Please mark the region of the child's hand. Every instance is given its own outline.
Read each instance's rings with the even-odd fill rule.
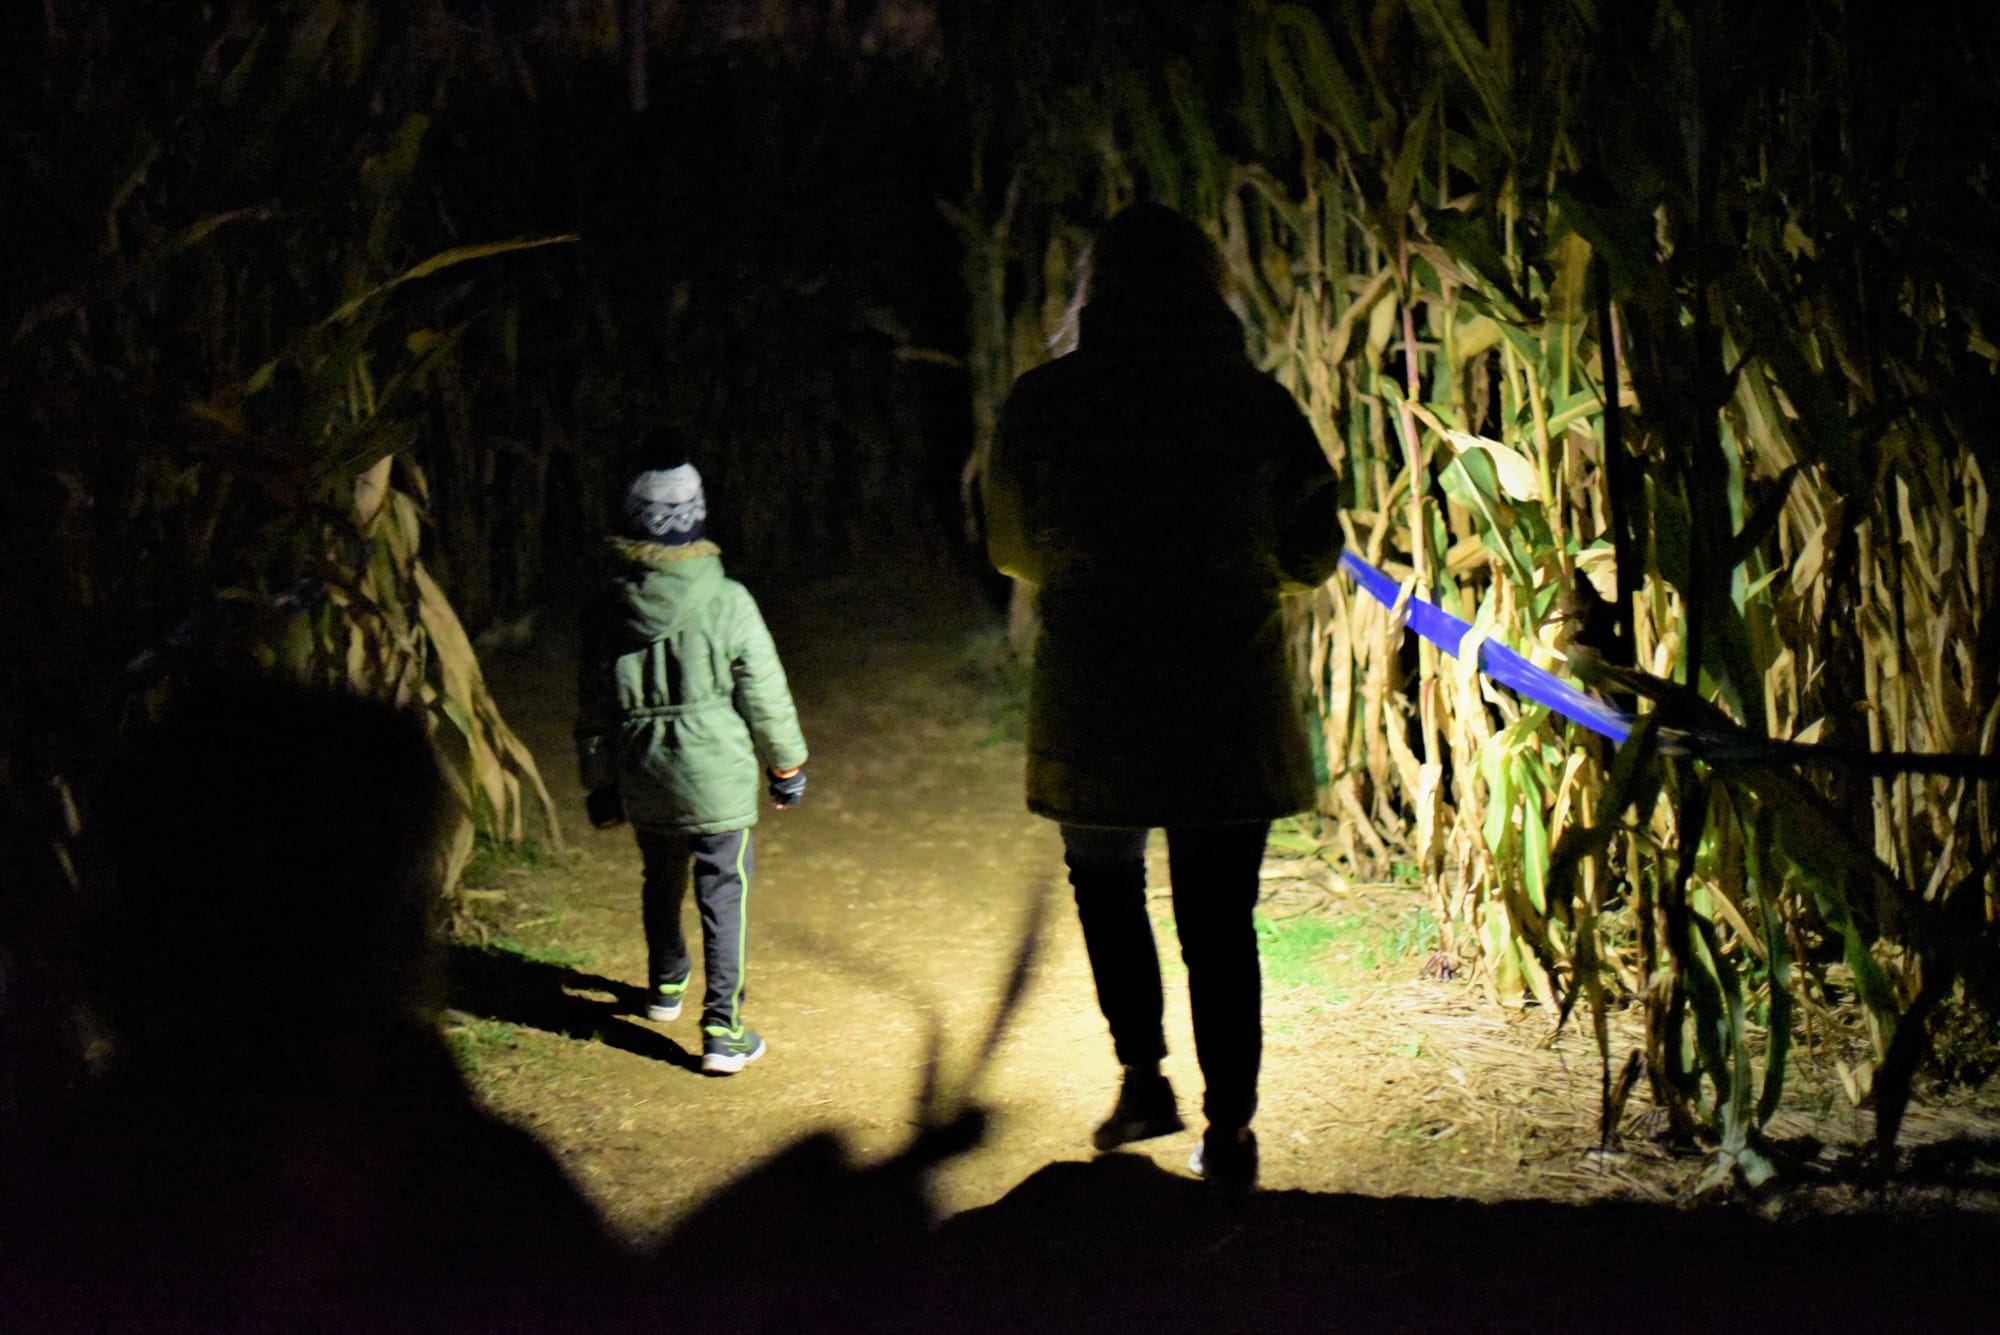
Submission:
[[[773,769],[769,771],[768,791],[776,808],[783,809],[796,805],[801,798],[806,787],[806,778],[801,768],[795,767],[784,771]]]
[[[598,829],[611,829],[623,824],[625,819],[620,795],[617,789],[608,787],[594,790],[587,795],[586,802],[587,814],[592,825]]]

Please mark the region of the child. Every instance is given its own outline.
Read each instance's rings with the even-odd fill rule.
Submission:
[[[705,503],[700,476],[690,463],[640,472],[625,493],[623,532],[609,541],[615,568],[584,617],[576,743],[590,820],[600,830],[631,820],[643,860],[642,906],[649,961],[645,1014],[655,1022],[677,1019],[692,968],[680,915],[691,866],[702,926],[705,966],[703,1071],[719,1075],[735,1073],[765,1053],[765,1040],[743,1024],[741,1009],[752,858],[750,828],[757,820],[760,787],[780,809],[794,805],[804,793],[807,752],[783,669],[757,605],[743,585],[724,576],[717,546],[704,538]]]

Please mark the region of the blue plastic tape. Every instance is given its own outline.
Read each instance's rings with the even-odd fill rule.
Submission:
[[[1488,639],[1480,645],[1479,669],[1500,684],[1617,743],[1623,743],[1633,726],[1632,717],[1536,666],[1517,653]],[[1408,602],[1408,627],[1456,658],[1472,625],[1413,595]],[[1394,579],[1350,553],[1342,553],[1341,566],[1358,585],[1386,607],[1394,607],[1402,589]]]

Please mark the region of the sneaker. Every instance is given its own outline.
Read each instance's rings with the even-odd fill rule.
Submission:
[[[1178,1113],[1176,1100],[1169,1080],[1156,1070],[1127,1067],[1115,1109],[1109,1118],[1096,1128],[1091,1140],[1098,1152],[1109,1151],[1126,1144],[1182,1131],[1185,1124]]]
[[[670,1022],[678,1018],[681,1013],[683,999],[687,986],[687,980],[676,983],[660,983],[655,985],[648,997],[645,1013],[648,1019],[657,1022]]]
[[[733,1030],[721,1025],[712,1024],[704,1027],[705,1039],[701,1070],[711,1074],[733,1074],[764,1055],[767,1045],[756,1032],[746,1027]]]
[[[1189,1168],[1193,1173],[1219,1189],[1241,1192],[1252,1191],[1256,1184],[1258,1168],[1257,1140],[1253,1131],[1246,1127],[1231,1132],[1211,1126],[1196,1145],[1189,1159]]]

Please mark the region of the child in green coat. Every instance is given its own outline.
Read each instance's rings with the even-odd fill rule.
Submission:
[[[626,489],[623,532],[609,540],[613,570],[584,616],[575,738],[590,819],[601,830],[630,820],[643,858],[642,905],[648,953],[646,1016],[657,1021],[676,1020],[693,967],[680,916],[691,870],[702,927],[705,967],[703,1071],[732,1074],[764,1054],[766,1042],[741,1019],[748,904],[753,865],[750,831],[764,793],[782,810],[804,794],[807,751],[782,665],[756,603],[744,586],[724,575],[718,548],[704,537],[706,509],[701,479],[691,463],[641,472]]]

